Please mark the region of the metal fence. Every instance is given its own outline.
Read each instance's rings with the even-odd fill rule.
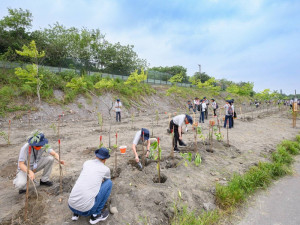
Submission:
[[[154,71],[149,70],[148,73],[147,80],[143,81],[146,83],[154,85],[173,85],[168,81],[172,76],[171,74]],[[8,62],[4,61],[0,61],[0,68],[11,69],[13,69],[18,67],[25,68],[27,64],[28,63]],[[63,72],[67,71],[71,71],[80,74],[80,70],[78,69],[73,69],[56,67],[40,65],[38,66],[55,73]],[[118,79],[127,80],[129,76],[123,75],[118,75],[99,72],[94,72],[88,71],[87,75],[100,74],[102,78],[103,77],[107,77],[115,79],[118,78]],[[190,83],[177,83],[177,86],[188,87],[192,87],[194,86]]]

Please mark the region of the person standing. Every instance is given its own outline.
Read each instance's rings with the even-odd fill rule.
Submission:
[[[208,110],[209,100],[205,97],[204,96],[203,101],[206,105],[205,110],[205,119],[208,119]]]
[[[237,117],[234,106],[234,99],[232,99],[231,98],[230,103],[233,113],[231,119],[231,123],[233,129],[234,126],[234,119]]]
[[[196,111],[201,111],[199,109],[200,101],[198,97],[197,96],[194,100],[194,113],[196,113]]]
[[[120,100],[121,99],[117,99],[116,103],[115,104],[116,117],[116,121],[119,122],[121,122],[121,112],[122,104]]]
[[[19,194],[26,193],[27,175],[27,163],[30,146],[32,150],[31,150],[29,166],[29,173],[28,175],[32,182],[35,178],[35,173],[41,170],[43,170],[42,176],[40,180],[40,185],[51,186],[53,185],[53,182],[49,179],[51,174],[54,158],[57,159],[60,164],[64,165],[65,163],[64,161],[59,159],[59,155],[51,148],[47,149],[42,148],[47,144],[48,144],[48,140],[45,138],[44,134],[38,131],[28,139],[28,143],[24,144],[20,151],[18,162],[18,169],[16,177],[13,182],[14,186],[19,190]],[[42,153],[47,153],[51,155],[46,156]]]
[[[186,125],[190,123],[191,125],[193,124],[193,120],[192,117],[186,114],[182,114],[177,116],[176,116],[170,121],[169,128],[172,133],[173,130],[174,134],[173,142],[174,144],[174,152],[178,153],[180,152],[177,146],[177,142],[178,142],[180,146],[186,146],[186,145],[182,140],[182,127],[185,123]]]
[[[230,101],[228,99],[226,102],[226,105],[224,106],[225,110],[225,115],[224,128],[226,128],[227,122],[227,120],[229,124],[229,128],[233,127],[232,126],[231,122],[233,121],[231,119],[233,115],[232,107],[231,109]]]
[[[191,108],[193,111],[193,105],[191,101],[189,99],[187,103],[188,103],[188,107],[189,113]]]
[[[211,99],[212,103],[211,104],[213,110],[214,116],[215,118],[216,116],[216,111],[218,107],[218,106],[215,100],[213,99]]]
[[[104,221],[109,215],[109,211],[103,209],[108,198],[111,192],[112,187],[112,183],[110,174],[110,170],[105,164],[106,160],[110,157],[108,149],[102,147],[102,148],[95,150],[95,157],[97,158],[84,162],[82,170],[70,194],[68,201],[68,205],[70,209],[73,213],[72,220],[74,221],[78,220],[79,216],[90,216],[90,224],[95,224],[100,221]]]
[[[201,124],[201,120],[203,124],[204,122],[204,120],[206,108],[207,107],[203,99],[202,101],[201,99],[200,104],[200,111],[201,109],[200,114],[199,121]]]

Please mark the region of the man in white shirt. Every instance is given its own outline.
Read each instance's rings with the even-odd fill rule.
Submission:
[[[205,119],[208,119],[208,109],[209,101],[205,96],[203,99],[203,103],[205,103],[206,107],[205,108],[205,112],[204,110],[205,114]]]
[[[206,105],[203,99],[202,101],[201,99],[200,104],[200,113],[199,122],[200,124],[202,120],[202,123],[204,123],[205,111],[207,106]]]
[[[173,130],[174,134],[174,140],[173,138],[174,147],[174,152],[178,153],[180,152],[177,146],[177,142],[179,142],[179,145],[182,146],[186,146],[186,145],[182,140],[182,127],[185,123],[186,125],[190,123],[191,125],[193,124],[193,120],[192,117],[186,114],[182,114],[174,117],[173,118],[170,122],[170,124],[169,125],[171,133]]]
[[[110,174],[110,170],[105,164],[106,160],[110,157],[108,149],[103,147],[95,151],[95,159],[86,161],[83,165],[82,170],[71,192],[69,197],[68,202],[69,207],[73,213],[72,219],[73,221],[78,220],[79,216],[91,216],[89,221],[92,225],[105,220],[109,214],[108,210],[103,210],[106,202],[111,192],[112,187],[112,183]]]
[[[121,122],[121,114],[122,102],[121,104],[120,99],[117,99],[117,100],[114,107],[115,107],[116,115],[116,120],[117,122]]]
[[[137,153],[137,145],[139,144],[143,144],[143,142],[146,142],[147,147],[146,148],[146,157],[148,157],[150,152],[150,133],[148,129],[142,128],[142,129],[137,132],[136,133],[133,142],[132,146],[133,154],[134,152],[136,162],[139,163],[139,157]]]

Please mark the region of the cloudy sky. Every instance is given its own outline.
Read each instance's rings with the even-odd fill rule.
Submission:
[[[138,53],[139,57],[146,59],[150,66],[167,66],[180,65],[188,69],[188,75],[192,75],[199,70],[199,64],[201,64],[201,71],[219,79],[224,78],[238,82],[243,81],[255,82],[254,91],[260,91],[266,88],[273,90],[281,90],[288,94],[294,93],[295,88],[300,94],[300,0],[294,0],[154,0],[15,0],[1,0],[0,17],[7,16],[7,7],[27,9],[33,13],[33,29],[39,29],[58,22],[68,27],[74,26],[79,28],[84,27],[92,29],[99,28],[105,34],[107,40],[114,43],[119,42],[124,45],[130,44],[135,46],[134,50]]]

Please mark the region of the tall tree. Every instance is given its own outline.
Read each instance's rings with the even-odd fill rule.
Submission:
[[[24,44],[28,44],[30,40],[29,31],[28,31],[31,26],[32,19],[32,15],[29,10],[17,9],[12,9],[8,8],[8,16],[3,17],[0,21],[0,54],[2,59],[10,61],[17,60],[18,56],[14,50],[20,50]]]

